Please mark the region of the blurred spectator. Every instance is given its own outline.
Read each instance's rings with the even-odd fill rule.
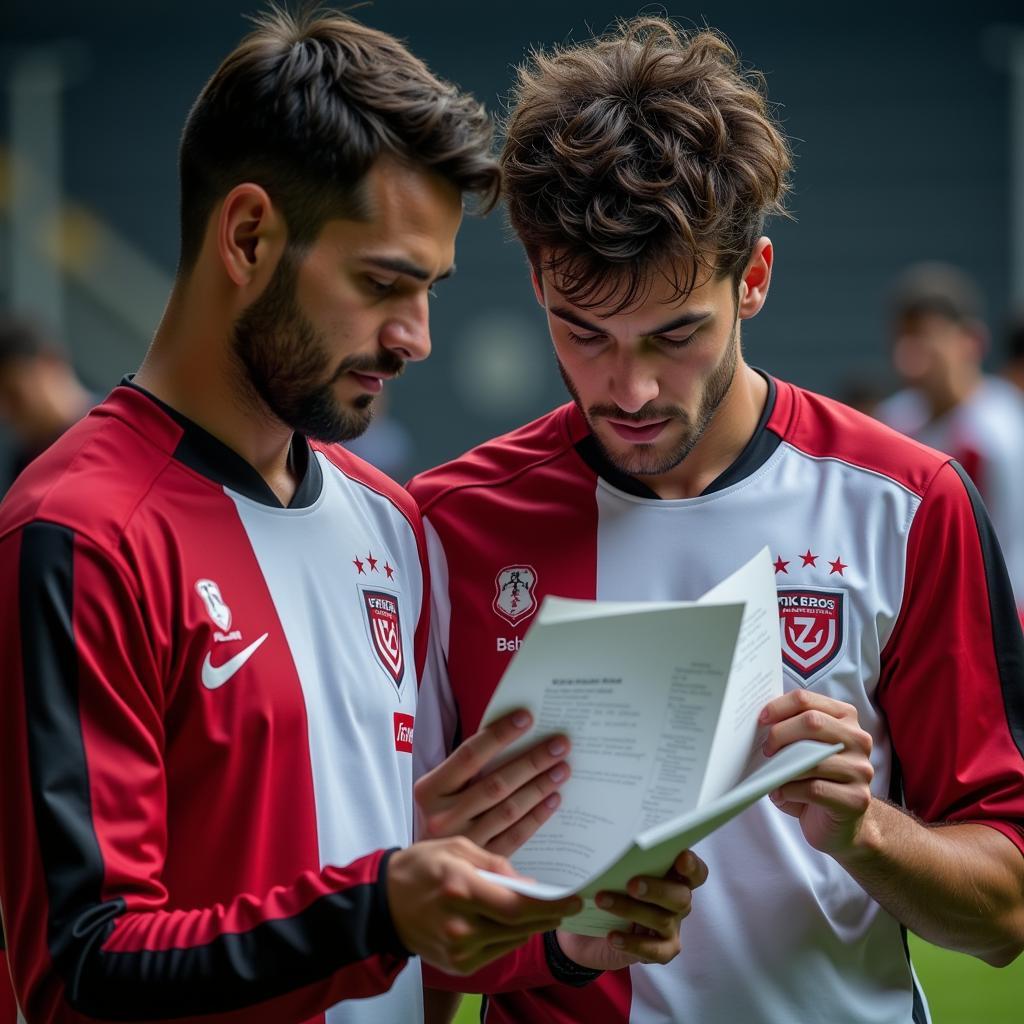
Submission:
[[[1006,361],[1002,369],[1003,376],[1024,393],[1024,307],[1011,318],[1007,332],[1007,344]]]
[[[877,406],[877,417],[902,432],[957,459],[981,492],[1002,546],[1018,606],[1024,608],[1024,401],[1009,382],[982,373],[982,362],[988,343],[980,293],[971,278],[958,268],[940,263],[922,263],[909,268],[899,279],[891,297],[892,363],[907,387]]]
[[[95,403],[95,398],[79,381],[63,348],[49,337],[32,321],[0,314],[0,420],[11,429],[15,445],[9,462],[0,472],[0,495],[22,470]]]

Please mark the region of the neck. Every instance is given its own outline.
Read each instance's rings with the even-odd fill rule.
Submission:
[[[942,387],[931,391],[926,395],[932,417],[936,419],[948,413],[969,398],[981,382],[981,372],[977,368],[971,367],[958,374],[952,375],[944,382]]]
[[[754,434],[768,396],[768,386],[763,377],[740,358],[730,387],[704,432],[690,453],[676,466],[664,474],[641,477],[642,481],[664,499],[692,498],[699,495],[737,459]]]
[[[292,431],[254,396],[250,401],[238,385],[240,371],[232,351],[233,316],[225,303],[217,303],[202,282],[202,275],[194,272],[188,280],[177,282],[150,348],[136,375],[135,382],[227,445],[256,469],[285,506],[290,502],[298,483],[287,464]]]

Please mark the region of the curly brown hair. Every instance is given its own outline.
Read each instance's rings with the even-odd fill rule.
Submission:
[[[712,30],[688,34],[663,18],[645,17],[618,22],[614,32],[590,43],[535,53],[520,70],[505,123],[501,160],[509,219],[535,268],[557,272],[559,288],[577,305],[593,307],[615,302],[615,313],[645,300],[655,271],[668,277],[682,299],[704,274],[732,275],[736,284],[769,215],[784,214],[791,158],[788,144],[767,105],[762,74],[742,68],[732,47]]]
[[[324,221],[332,216],[361,216],[360,184],[376,158],[386,154],[439,173],[462,191],[477,194],[485,211],[495,204],[500,187],[500,171],[492,150],[493,130],[484,108],[468,94],[439,79],[398,40],[338,12],[306,8],[295,14],[275,5],[255,19],[255,29],[228,55],[203,89],[187,119],[180,148],[182,269],[188,270],[198,255],[208,219],[216,202],[238,184],[249,180],[263,186],[283,211],[291,245],[302,246],[314,241]]]

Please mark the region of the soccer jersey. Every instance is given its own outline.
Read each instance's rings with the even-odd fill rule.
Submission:
[[[293,439],[290,458],[301,483],[285,508],[254,469],[219,441],[136,387],[123,385],[24,473],[0,509],[0,774],[0,897],[13,976],[23,1015],[34,1024],[95,1020],[192,1019],[275,1024],[307,1021],[391,1024],[422,1019],[419,961],[408,959],[391,921],[385,890],[388,851],[412,841],[411,756],[418,679],[426,644],[423,532],[414,505],[402,489],[346,451]]]
[[[963,466],[981,493],[997,533],[1014,589],[1018,607],[1024,612],[1024,403],[1018,390],[1008,382],[992,377],[984,377],[977,388],[964,401],[942,416],[933,418],[923,395],[915,389],[904,389],[880,404],[876,412],[883,422],[927,445],[951,456]]]
[[[926,821],[983,821],[1024,851],[1024,647],[1000,554],[975,491],[956,463],[844,407],[785,383],[770,381],[768,405],[754,435],[736,462],[699,497],[662,501],[642,484],[607,467],[580,413],[571,404],[415,479],[410,486],[422,509],[431,563],[435,631],[418,712],[417,772],[436,764],[460,736],[473,732],[503,671],[546,595],[617,600],[693,600],[768,545],[775,565],[785,686],[808,688],[852,704],[873,739],[874,793],[894,798]],[[551,986],[492,994],[487,1001],[486,1022],[693,1022],[899,1024],[928,1019],[908,958],[904,930],[834,860],[808,846],[797,822],[764,799],[696,846],[711,871],[682,927],[682,951],[672,963],[606,973],[586,987]]]

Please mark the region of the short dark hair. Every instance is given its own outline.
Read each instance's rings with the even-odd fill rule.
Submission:
[[[209,217],[217,201],[242,182],[251,181],[264,187],[284,216],[291,244],[302,246],[315,240],[325,220],[335,216],[360,216],[359,184],[376,159],[385,154],[438,173],[464,192],[477,194],[485,211],[495,204],[500,187],[500,171],[491,150],[492,127],[484,109],[472,97],[438,78],[398,40],[340,13],[307,9],[297,15],[275,6],[254,19],[256,27],[223,62],[204,87],[187,118],[180,147],[181,213],[181,269],[189,270],[198,256]]]
[[[930,313],[961,325],[971,326],[984,319],[984,302],[980,289],[972,277],[957,266],[937,261],[926,261],[909,266],[901,273],[890,290],[889,301],[890,314],[894,319],[908,316]]]
[[[702,271],[739,278],[769,214],[784,214],[791,159],[788,144],[768,108],[761,73],[742,69],[731,45],[711,30],[688,34],[664,18],[643,17],[618,23],[614,32],[587,44],[536,52],[520,72],[505,125],[501,159],[510,221],[535,267],[557,271],[560,286],[577,304],[594,306],[617,300],[619,311],[642,299],[653,269],[668,275],[680,296],[690,293]],[[537,263],[542,248],[550,255],[543,268]]]
[[[63,348],[51,339],[40,325],[32,319],[7,312],[0,312],[0,367],[19,360],[31,360],[47,354],[52,354],[66,358]]]

